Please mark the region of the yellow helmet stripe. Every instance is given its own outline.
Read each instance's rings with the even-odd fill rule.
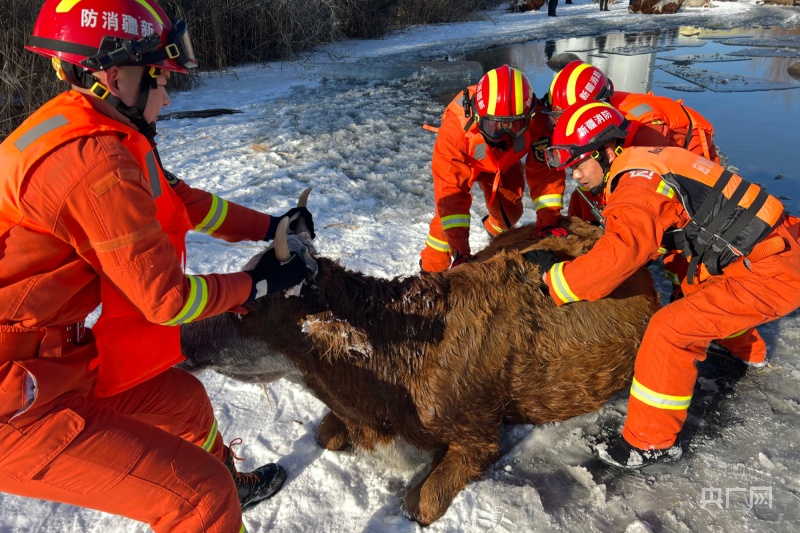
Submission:
[[[55,9],[56,13],[66,13],[70,11],[73,7],[82,0],[62,0]]]
[[[514,77],[515,96],[514,109],[514,116],[522,115],[524,113],[523,98],[524,97],[523,90],[522,74],[519,70],[513,69]]]
[[[496,70],[492,70],[487,73],[489,80],[489,93],[487,114],[490,116],[494,116],[496,113],[497,93],[498,85],[497,78],[497,74]]]
[[[137,2],[150,12],[157,21],[157,22],[163,26],[164,22],[158,14],[149,3],[145,0],[136,0]]]
[[[568,136],[573,134],[577,126],[578,119],[582,117],[585,111],[593,107],[611,107],[607,105],[607,104],[595,101],[593,101],[586,104],[579,108],[576,112],[572,114],[567,124],[566,133]]]
[[[567,99],[569,106],[577,102],[577,94],[576,87],[578,79],[580,75],[583,71],[591,66],[587,63],[583,63],[572,71],[568,80],[567,85]]]

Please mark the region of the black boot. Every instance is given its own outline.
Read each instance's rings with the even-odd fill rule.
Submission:
[[[271,463],[260,467],[249,473],[239,473],[234,464],[234,456],[228,447],[225,447],[225,458],[224,463],[233,476],[242,509],[272,497],[279,491],[285,480],[286,474],[283,468],[279,465]]]
[[[683,451],[679,443],[665,449],[642,450],[631,445],[620,435],[609,441],[598,444],[594,450],[598,458],[605,463],[615,467],[630,470],[642,468],[657,463],[674,461],[681,457]]]

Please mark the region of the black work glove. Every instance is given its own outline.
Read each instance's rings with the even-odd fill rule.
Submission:
[[[264,240],[268,241],[274,239],[277,227],[281,219],[285,217],[289,217],[289,224],[287,234],[297,234],[297,224],[299,217],[303,218],[310,234],[311,238],[315,238],[314,224],[312,215],[306,207],[294,207],[279,217],[271,216],[270,225]]]
[[[265,295],[283,291],[296,285],[306,278],[307,269],[305,260],[295,253],[291,254],[289,261],[282,263],[278,261],[274,249],[269,249],[260,257],[254,267],[246,271],[251,277],[253,282],[251,294],[247,301],[250,301]]]
[[[552,267],[554,265],[560,261],[551,249],[540,250],[532,250],[524,253],[523,257],[529,262],[539,266],[541,273],[544,274],[548,272]]]

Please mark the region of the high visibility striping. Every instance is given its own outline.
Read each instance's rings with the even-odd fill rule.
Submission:
[[[570,118],[567,124],[566,135],[572,135],[576,129],[578,120],[582,117],[583,113],[588,109],[594,107],[608,107],[607,105],[594,101],[586,104],[579,108]]]
[[[59,127],[69,124],[68,119],[62,115],[56,115],[38,124],[19,137],[14,143],[14,144],[18,150],[23,151],[34,142],[44,135]]]
[[[226,200],[218,198],[216,195],[212,195],[212,202],[209,211],[203,221],[195,227],[195,231],[211,234],[219,228],[226,218],[228,210],[228,203]]]
[[[580,299],[570,288],[564,277],[563,271],[565,262],[555,264],[550,270],[549,274],[551,282],[556,293],[560,300],[565,303],[580,301]]]
[[[495,224],[491,219],[492,218],[488,218],[487,221],[490,226],[498,233],[501,233],[505,231],[505,228],[500,227]]]
[[[434,237],[429,234],[426,240],[426,245],[438,251],[443,252],[449,253],[451,250],[449,244],[445,241],[438,239]]]
[[[454,228],[459,227],[470,227],[470,214],[457,214],[446,216],[441,218],[442,226],[445,230]]]
[[[485,144],[481,143],[475,146],[473,152],[473,158],[478,161],[486,159],[487,153],[487,148]]]
[[[162,193],[161,183],[158,169],[158,165],[153,151],[149,151],[145,156],[146,170],[147,170],[149,183],[152,191],[153,199],[157,199]]]
[[[82,0],[63,0],[56,6],[55,13],[66,13],[70,11],[73,7]]]
[[[577,82],[582,72],[591,66],[587,63],[583,63],[571,72],[567,84],[567,101],[569,105],[576,103],[578,99]]]
[[[656,392],[646,387],[637,381],[635,376],[630,390],[632,396],[650,406],[661,409],[670,410],[685,410],[689,408],[692,396],[672,396]]]
[[[214,444],[216,440],[218,433],[218,421],[214,417],[211,428],[205,440],[201,446],[202,449],[206,451],[210,451]]]
[[[549,208],[556,207],[560,209],[563,207],[563,196],[559,194],[550,194],[548,195],[543,195],[536,198],[533,203],[534,207],[537,211],[544,208]]]
[[[208,291],[207,284],[204,278],[199,276],[186,275],[190,282],[190,294],[184,306],[177,316],[162,325],[169,325],[169,326],[182,324],[190,322],[196,318],[201,314],[208,302]]]
[[[514,92],[515,98],[513,114],[515,116],[521,115],[524,113],[523,100],[524,95],[523,92],[523,88],[522,73],[514,68]]]
[[[665,278],[669,280],[673,285],[680,285],[680,279],[677,274],[667,270],[664,270],[664,274]],[[666,249],[665,251],[660,253],[666,253]]]
[[[487,111],[487,115],[492,116],[496,116],[496,107],[498,95],[498,87],[497,70],[492,70],[487,73],[489,80],[489,94]]]
[[[243,523],[240,528],[239,533],[247,533],[247,529],[245,527]]]
[[[730,339],[738,337],[744,334],[749,331],[750,327],[739,332],[733,334],[727,337],[724,338],[729,339]]]
[[[675,198],[676,194],[673,188],[663,180],[657,185],[657,192],[670,198]]]
[[[647,113],[652,112],[654,109],[646,103],[642,103],[632,108],[634,109],[629,110],[627,114],[638,118],[642,116]],[[660,123],[664,123],[661,121],[653,121],[653,123]]]
[[[137,4],[138,3],[146,9],[147,9],[150,14],[156,19],[159,24],[163,26],[164,23],[159,15],[149,3],[145,0],[136,0]]]

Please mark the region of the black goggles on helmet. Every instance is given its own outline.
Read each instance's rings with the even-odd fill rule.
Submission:
[[[600,134],[596,140],[583,146],[574,144],[568,145],[555,145],[545,148],[544,153],[546,162],[550,168],[556,169],[560,169],[573,166],[581,162],[590,156],[596,159],[599,157],[599,150],[611,141],[615,139],[621,142],[627,135],[627,128],[628,122],[626,118],[619,127],[615,125],[608,128]]]
[[[189,34],[187,25],[185,21],[178,21],[174,25],[167,37],[167,44],[163,47],[159,35],[154,33],[136,41],[111,37],[105,37],[102,42],[99,51],[80,63],[93,70],[105,70],[114,66],[137,65],[160,65],[167,60],[171,60],[179,66],[186,69],[194,68],[198,65]]]
[[[506,135],[515,139],[521,137],[528,129],[533,112],[522,116],[508,117],[479,118],[479,128],[484,135],[493,140],[500,140]]]

